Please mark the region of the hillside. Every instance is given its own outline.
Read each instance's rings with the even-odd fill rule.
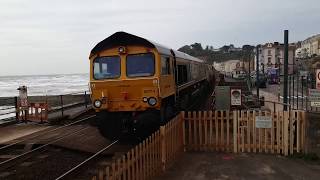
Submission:
[[[199,58],[205,60],[210,63],[216,62],[220,62],[229,60],[234,59],[241,59],[245,60],[249,59],[250,53],[252,54],[253,52],[254,46],[249,45],[245,45],[241,47],[243,48],[237,48],[233,46],[235,45],[226,45],[218,49],[214,49],[212,46],[208,46],[208,44],[204,49],[201,44],[202,43],[195,43],[190,45],[186,45],[178,49],[180,51]]]

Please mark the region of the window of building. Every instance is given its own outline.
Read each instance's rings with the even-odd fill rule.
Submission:
[[[171,74],[170,58],[169,57],[165,57],[161,56],[161,73],[162,75],[166,75]]]
[[[268,57],[268,64],[271,64],[271,57]]]
[[[268,50],[268,55],[271,55],[271,50]]]

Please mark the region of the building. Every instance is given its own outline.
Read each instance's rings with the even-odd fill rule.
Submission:
[[[269,68],[280,68],[280,75],[283,75],[284,54],[284,44],[281,44],[277,42],[273,42],[275,43],[267,43],[261,46],[260,50],[259,51],[259,69],[265,73],[266,73]],[[288,61],[288,74],[293,74],[295,71],[295,58],[296,48],[295,44],[289,44]],[[255,70],[256,68],[256,61],[255,59]]]
[[[299,57],[304,58],[308,58],[316,56],[320,56],[320,34],[312,36],[301,42],[301,47],[299,51],[300,51],[300,53],[298,51],[297,54],[299,53],[300,55]]]
[[[232,76],[236,74],[242,74],[248,72],[248,62],[244,62],[240,60],[226,60],[228,61],[220,62],[214,62],[213,64],[215,69],[220,72],[226,75],[231,77]]]

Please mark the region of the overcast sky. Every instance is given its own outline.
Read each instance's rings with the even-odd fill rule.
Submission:
[[[314,0],[190,0],[90,0],[0,0],[0,75],[50,74],[71,73],[87,73],[89,65],[88,56],[90,51],[96,43],[117,31],[124,31],[147,38],[176,49],[184,45],[199,42],[204,46],[211,45],[217,48],[230,43],[240,46],[247,44],[255,45],[259,43],[283,41],[283,29],[289,29],[290,42],[301,40],[320,32],[320,0]]]

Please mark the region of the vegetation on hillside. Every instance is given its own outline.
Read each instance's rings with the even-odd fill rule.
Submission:
[[[235,59],[247,60],[251,57],[252,59],[252,55],[254,47],[254,46],[249,45],[245,45],[240,48],[235,48],[234,45],[226,45],[218,49],[214,49],[213,46],[209,46],[207,45],[204,49],[201,44],[202,43],[195,43],[190,45],[186,45],[178,49],[180,51],[207,61],[208,63],[219,62]]]

